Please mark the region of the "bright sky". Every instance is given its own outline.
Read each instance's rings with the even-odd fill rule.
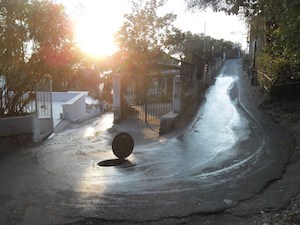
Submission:
[[[82,50],[94,56],[107,56],[117,50],[117,49],[113,42],[113,34],[118,31],[123,22],[123,15],[131,10],[128,0],[111,0],[107,1],[99,0],[55,0],[64,4],[65,4],[69,15],[75,19],[76,23],[77,41]],[[235,42],[241,43],[243,48],[246,49],[246,41],[247,31],[246,26],[242,20],[236,16],[228,16],[223,13],[215,13],[208,9],[206,12],[199,12],[193,13],[186,11],[186,6],[183,0],[169,0],[163,11],[167,13],[172,12],[177,15],[177,19],[174,25],[183,31],[190,31],[197,34],[204,33],[217,39],[229,40]]]

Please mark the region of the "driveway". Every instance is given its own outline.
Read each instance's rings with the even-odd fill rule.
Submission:
[[[167,224],[165,220],[176,221],[196,215],[218,213],[235,208],[245,201],[254,197],[273,181],[281,177],[289,160],[289,151],[295,141],[290,133],[261,114],[242,74],[241,64],[240,60],[227,60],[216,79],[215,84],[208,89],[205,100],[193,118],[189,118],[183,131],[159,137],[155,131],[140,123],[112,126],[112,114],[106,114],[100,118],[82,126],[62,132],[34,147],[17,148],[7,144],[0,152],[0,224],[66,224],[80,221],[84,224],[119,224],[155,223]],[[111,141],[116,133],[127,130],[134,137],[136,144],[133,152],[124,163],[118,166],[98,166],[99,162],[116,159],[111,150]]]

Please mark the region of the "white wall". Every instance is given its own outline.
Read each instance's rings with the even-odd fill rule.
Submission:
[[[0,136],[7,136],[23,134],[33,134],[33,121],[36,116],[35,114],[30,114],[30,115],[19,117],[13,117],[1,118],[0,121]]]
[[[57,102],[66,102],[70,101],[70,100],[78,95],[78,92],[52,92],[52,101]]]
[[[84,92],[80,92],[82,93],[76,93],[76,96],[74,97],[69,101],[63,104],[63,118],[74,122],[85,116],[86,112],[86,98],[87,94]]]

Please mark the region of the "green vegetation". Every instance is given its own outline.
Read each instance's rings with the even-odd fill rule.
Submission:
[[[262,15],[265,19],[265,27],[264,29],[265,39],[258,51],[258,63],[259,68],[268,74],[278,83],[284,82],[293,79],[300,79],[300,51],[299,53],[300,45],[300,13],[299,9],[300,5],[299,1],[286,0],[282,1],[277,0],[265,5],[268,6],[269,10],[265,10],[264,14]]]
[[[194,34],[190,32],[184,32],[186,33],[181,33],[181,37],[182,38],[178,39],[177,44],[173,45],[170,49],[169,54],[174,55],[180,55],[187,62],[192,63],[193,55],[195,54],[199,56],[204,56],[208,58],[212,56],[219,56],[227,49],[231,49],[235,47],[241,47],[236,44],[230,41],[226,41],[222,39],[221,40],[215,39],[209,36],[204,36],[204,34]]]
[[[35,84],[47,74],[52,76],[57,82],[63,80],[60,76],[68,71],[73,57],[73,47],[71,28],[68,18],[65,13],[62,6],[53,3],[49,1],[27,0],[0,0],[0,74],[5,81],[2,85],[0,92],[0,117],[25,113],[24,105],[22,98],[23,94],[34,89]]]
[[[66,13],[64,7],[49,0],[0,0],[0,77],[1,81],[0,92],[0,117],[20,115],[27,113],[26,104],[33,99],[23,97],[24,93],[35,91],[36,84],[45,77],[53,79],[53,91],[80,90],[97,90],[99,83],[99,71],[107,70],[107,65],[106,61],[94,61],[81,53],[75,44],[72,22]]]
[[[128,69],[133,66],[144,65],[148,63],[158,62],[163,63],[168,63],[172,62],[171,55],[178,55],[184,57],[186,61],[191,61],[193,53],[194,54],[202,55],[206,53],[217,53],[226,49],[231,49],[236,45],[230,41],[218,40],[203,34],[194,34],[190,32],[183,32],[172,25],[177,16],[172,13],[166,14],[163,16],[158,16],[157,10],[165,4],[165,0],[149,0],[147,1],[133,1],[132,10],[130,14],[125,15],[125,20],[122,27],[117,34],[117,41],[119,45],[120,51],[117,53],[114,61],[119,63],[118,68]]]
[[[172,24],[177,16],[171,13],[160,16],[157,14],[158,9],[164,5],[164,1],[159,0],[151,0],[147,1],[133,1],[132,6],[132,13],[125,15],[123,24],[116,37],[120,51],[115,56],[118,68],[122,70],[132,66],[139,67],[148,63],[155,63],[160,62],[165,56],[164,52],[177,40],[173,38],[180,32]]]
[[[230,0],[226,1],[220,0],[186,0],[188,7],[192,10],[200,10],[210,6],[216,11],[224,11],[230,14],[244,14],[251,26],[251,34],[250,41],[257,40],[256,62],[257,69],[266,73],[270,77],[272,78],[274,83],[278,83],[287,82],[293,80],[300,79],[300,38],[300,10],[299,12],[300,4],[299,0],[276,0],[272,1],[266,0]]]
[[[165,4],[165,0],[132,0],[132,11],[124,17],[124,23],[115,37],[120,50],[110,57],[104,58],[90,58],[76,47],[72,23],[63,6],[50,0],[0,0],[0,112],[0,117],[25,114],[27,102],[33,99],[23,97],[24,93],[35,91],[35,85],[46,77],[53,80],[53,91],[84,90],[89,90],[91,95],[96,98],[104,98],[111,103],[111,76],[102,77],[98,76],[105,71],[125,73],[134,68],[138,75],[144,73],[147,64],[179,62],[170,56],[175,54],[184,56],[186,61],[190,61],[193,54],[214,54],[223,49],[232,47],[233,43],[206,37],[202,34],[193,34],[189,32],[184,33],[172,25],[177,16],[171,12],[161,16],[158,11]],[[99,83],[105,83],[103,93],[99,93]]]

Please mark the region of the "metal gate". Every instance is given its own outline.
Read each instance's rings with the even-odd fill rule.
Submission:
[[[165,114],[171,111],[172,111],[172,102],[173,82],[173,78],[171,75],[170,77],[166,76],[157,75],[155,76],[149,76],[147,80],[145,104],[145,113],[144,117],[145,117],[144,121],[150,123],[159,124],[160,122],[160,118]]]
[[[122,89],[121,93],[122,103],[122,118],[125,119],[141,120],[150,124],[154,124],[156,125],[160,123],[160,118],[165,114],[172,111],[173,80],[173,77],[178,74],[178,70],[177,72],[171,73],[154,73],[150,74],[143,79],[139,77],[129,76],[123,77],[122,81]]]
[[[41,118],[51,118],[51,120],[53,116],[52,111],[52,82],[51,78],[47,77],[45,77],[45,78],[39,81],[36,85],[36,110],[38,113],[38,117]]]
[[[42,80],[37,83],[36,88],[36,96],[35,100],[37,115],[38,113],[39,125],[39,135],[38,139],[41,140],[46,137],[50,135],[54,130],[53,114],[52,109],[52,81],[50,77],[51,76],[45,76]]]

